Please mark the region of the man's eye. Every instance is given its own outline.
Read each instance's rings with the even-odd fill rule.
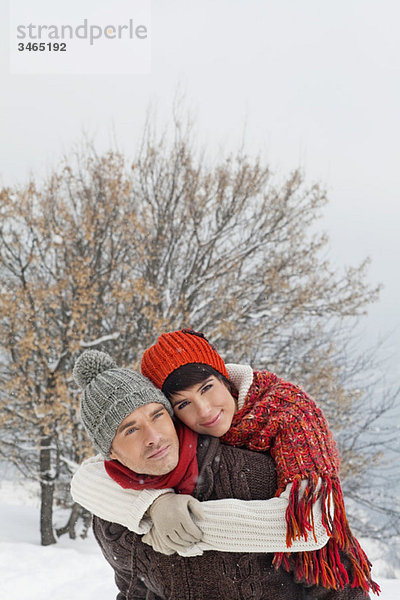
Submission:
[[[126,430],[126,435],[128,435],[133,433],[138,429],[134,427],[132,427]]]

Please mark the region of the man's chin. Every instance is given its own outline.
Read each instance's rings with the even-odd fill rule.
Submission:
[[[172,457],[167,457],[163,460],[158,461],[158,464],[150,464],[148,468],[147,475],[160,476],[166,475],[171,472],[175,469],[178,463],[178,457],[174,457],[170,456]]]

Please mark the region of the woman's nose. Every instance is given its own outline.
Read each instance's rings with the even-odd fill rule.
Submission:
[[[209,416],[211,411],[211,407],[209,403],[203,399],[197,404],[197,411],[200,418],[203,418]]]

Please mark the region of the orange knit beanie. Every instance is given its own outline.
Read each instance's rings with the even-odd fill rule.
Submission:
[[[208,365],[212,367],[227,378],[229,378],[223,359],[221,357],[211,345],[202,333],[194,331],[190,329],[183,329],[178,331],[167,333],[163,333],[158,339],[156,343],[144,352],[141,363],[141,370],[142,374],[152,381],[155,386],[161,389],[165,381],[170,374],[181,366],[192,363],[200,363]]]

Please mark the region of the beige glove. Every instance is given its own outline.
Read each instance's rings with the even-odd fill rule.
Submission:
[[[193,521],[192,514],[199,519],[203,519],[203,511],[200,502],[190,495],[176,494],[172,492],[167,492],[156,499],[150,507],[148,512],[153,522],[153,526],[151,530],[142,537],[142,541],[152,546],[154,550],[168,555],[183,549],[191,547],[202,538],[202,532]]]

